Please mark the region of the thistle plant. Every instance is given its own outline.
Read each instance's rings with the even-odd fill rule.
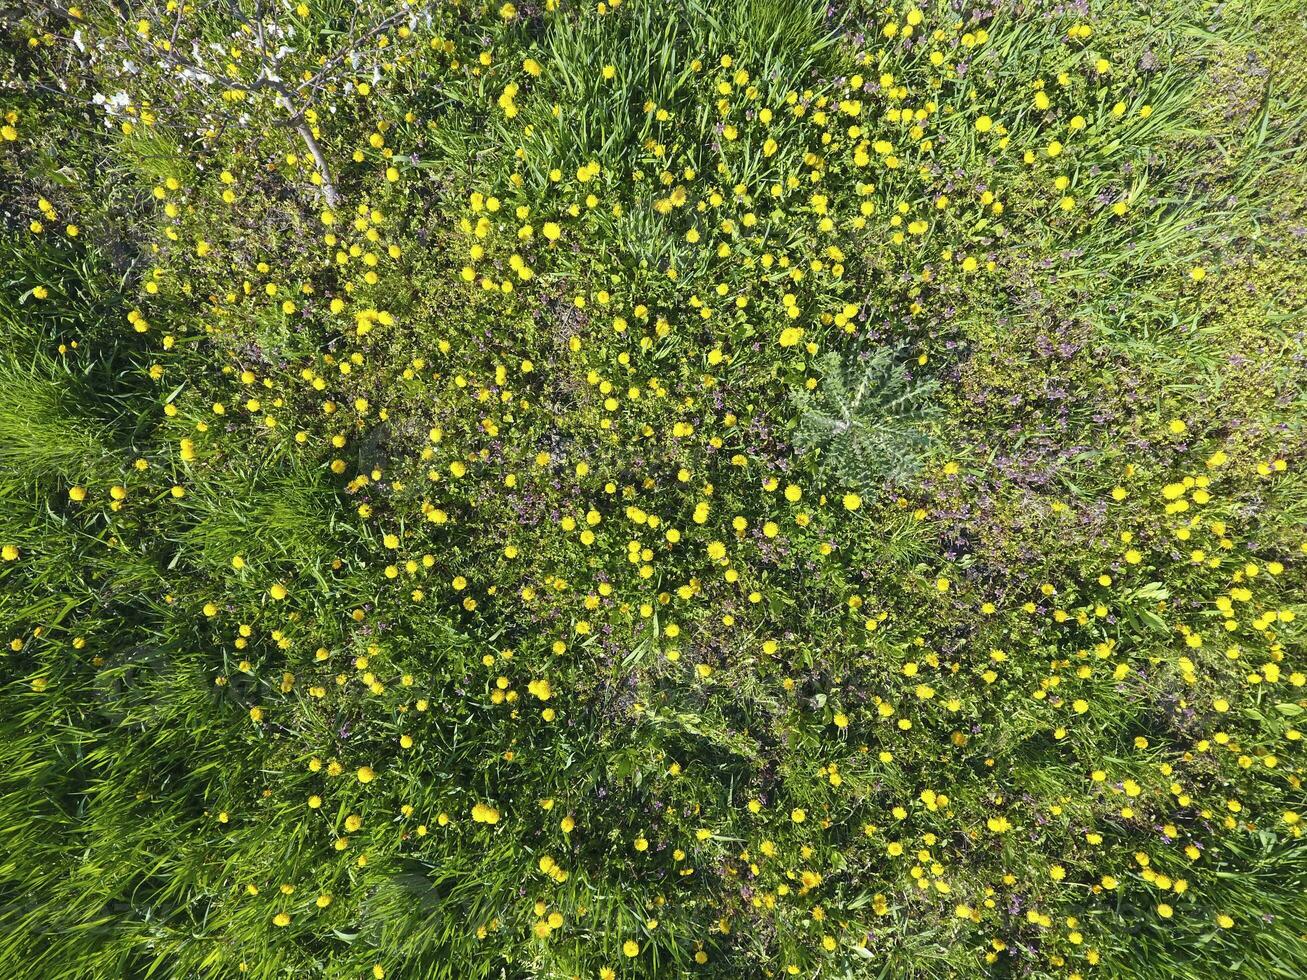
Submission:
[[[881,346],[867,356],[847,361],[831,351],[816,360],[821,380],[813,391],[805,388],[795,391],[796,424],[793,441],[797,450],[819,454],[820,467],[843,484],[865,490],[884,482],[899,482],[918,470],[931,443],[931,425],[939,406],[931,399],[938,383],[911,377],[893,349]]]

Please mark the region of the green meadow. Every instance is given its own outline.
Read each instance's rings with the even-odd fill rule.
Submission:
[[[33,0],[0,17],[0,957],[4,976],[65,980],[681,980],[975,980],[1302,980],[1307,968],[1307,81],[1307,11],[1294,0],[831,0],[442,0]]]

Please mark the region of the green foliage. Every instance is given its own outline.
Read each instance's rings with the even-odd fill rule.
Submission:
[[[1102,0],[982,6],[698,0],[395,5],[378,0],[188,5],[33,5],[0,22],[0,820],[0,962],[39,977],[574,980],[977,977],[1290,980],[1307,974],[1303,716],[1307,683],[1307,383],[1306,86],[1307,27],[1292,0]]]
[[[911,377],[896,351],[881,346],[855,362],[844,361],[835,353],[824,354],[814,362],[819,381],[815,390],[798,389],[794,395],[796,418],[794,444],[798,451],[819,453],[819,467],[839,483],[868,491],[886,482],[903,482],[920,468],[931,444],[930,424],[939,414],[932,397],[938,382]]]
[[[92,482],[97,475],[103,477],[116,469],[112,436],[107,426],[86,411],[95,404],[82,380],[48,359],[31,367],[20,365],[11,354],[0,363],[0,428],[6,435],[0,447],[0,464],[9,478],[29,485],[50,477],[68,484]]]

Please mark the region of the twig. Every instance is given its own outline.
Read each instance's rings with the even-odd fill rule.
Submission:
[[[419,12],[405,8],[385,18],[363,34],[353,39],[343,48],[325,62],[312,78],[300,84],[297,88],[297,92],[302,92],[306,89],[316,89],[329,72],[342,62],[354,49],[381,33],[400,20]]]
[[[310,126],[296,112],[283,82],[277,81],[268,83],[277,96],[277,100],[293,119],[296,131],[300,136],[313,159],[319,175],[324,196],[328,204],[333,207],[338,206],[339,196],[331,176],[328,165]]]

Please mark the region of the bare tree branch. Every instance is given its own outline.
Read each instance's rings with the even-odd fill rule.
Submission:
[[[418,13],[418,10],[404,9],[385,18],[362,35],[354,38],[343,48],[325,62],[313,76],[298,86],[297,91],[302,93],[307,89],[315,90],[320,87],[328,72],[335,68],[358,47],[380,34],[401,20]]]

